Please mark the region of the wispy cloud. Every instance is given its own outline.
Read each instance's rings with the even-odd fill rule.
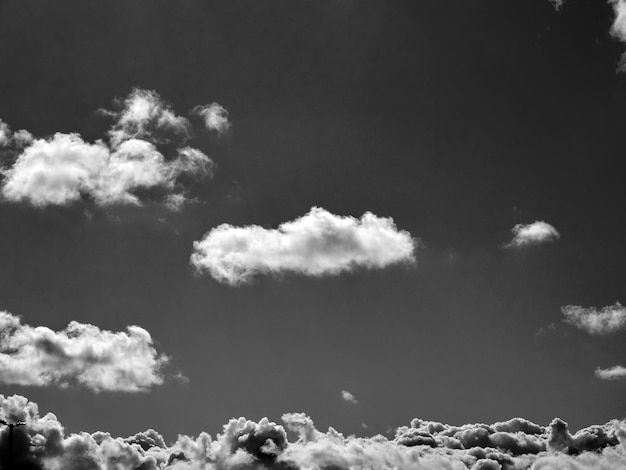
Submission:
[[[117,470],[148,469],[179,470],[238,470],[252,468],[260,470],[349,469],[465,470],[574,468],[578,470],[597,470],[626,468],[626,431],[624,423],[616,420],[602,425],[590,426],[571,434],[566,422],[556,418],[547,426],[541,426],[520,418],[493,424],[470,424],[454,426],[438,422],[413,419],[409,425],[398,428],[392,440],[380,435],[369,438],[346,436],[331,427],[325,432],[318,431],[310,417],[302,413],[289,413],[282,416],[284,426],[264,418],[257,422],[245,418],[231,419],[215,437],[203,431],[196,437],[181,435],[169,446],[160,434],[152,429],[124,438],[116,438],[105,432],[68,434],[52,412],[40,417],[37,405],[20,396],[0,397],[0,419],[24,421],[27,425],[16,429],[19,438],[32,445],[18,447],[14,463],[29,468],[58,468],[74,470],[109,468],[112,461]],[[5,432],[0,437],[0,451],[7,449],[7,438]],[[297,433],[296,441],[290,441],[285,428]],[[0,452],[0,466],[5,464],[6,452]]]
[[[22,323],[20,318],[7,312],[0,312],[0,383],[33,386],[56,386],[65,387],[79,385],[97,392],[106,391],[138,392],[163,383],[162,369],[169,362],[169,358],[155,350],[151,336],[144,328],[129,325],[126,332],[111,332],[92,325],[73,321],[64,330],[54,331],[44,326],[34,327]]]
[[[626,308],[622,306],[618,301],[614,305],[606,306],[599,310],[594,307],[585,308],[581,306],[569,305],[561,308],[565,322],[591,334],[596,335],[601,335],[613,333],[626,327]]]
[[[346,390],[342,390],[341,392],[341,396],[343,400],[349,403],[354,404],[358,404],[358,401],[354,395],[350,392]]]
[[[0,145],[11,145],[16,155],[12,164],[0,170],[3,177],[1,192],[5,200],[15,202],[24,201],[36,206],[67,205],[86,199],[102,206],[125,204],[140,205],[148,201],[162,203],[175,210],[187,200],[181,176],[186,175],[198,179],[212,176],[213,161],[199,149],[185,144],[191,135],[191,125],[187,119],[176,115],[155,91],[135,89],[123,100],[119,100],[119,110],[101,112],[115,119],[108,133],[108,143],[103,140],[88,143],[77,133],[57,133],[47,138],[34,138],[26,131],[11,132],[9,127],[0,121]],[[173,155],[165,155],[158,146],[166,142],[175,144],[178,148]]]
[[[559,238],[561,236],[553,226],[543,221],[536,221],[530,224],[518,224],[513,227],[512,232],[514,236],[510,242],[504,245],[505,248],[516,248],[539,244],[553,241]]]
[[[217,103],[212,103],[208,105],[199,105],[193,108],[190,112],[192,115],[196,115],[202,118],[207,129],[216,131],[220,134],[224,134],[231,128],[231,124],[228,118],[229,113],[226,109]]]
[[[619,365],[608,368],[596,368],[595,374],[598,378],[606,380],[611,380],[626,379],[626,367]]]
[[[379,217],[369,212],[365,213],[360,219],[335,215],[321,208],[314,207],[305,215],[292,221],[283,223],[276,229],[268,229],[255,225],[240,227],[223,224],[211,230],[201,240],[194,242],[194,251],[191,257],[191,263],[200,272],[207,272],[218,281],[233,285],[250,282],[255,275],[265,274],[298,273],[311,276],[333,275],[359,268],[382,268],[392,264],[414,262],[416,242],[408,232],[397,229],[392,219]]]

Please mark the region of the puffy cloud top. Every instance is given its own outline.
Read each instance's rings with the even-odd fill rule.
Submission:
[[[270,470],[350,470],[356,468],[378,470],[473,470],[478,469],[523,470],[553,469],[604,470],[626,468],[626,429],[623,422],[615,421],[599,426],[591,426],[571,435],[566,422],[554,419],[549,427],[542,427],[519,418],[492,425],[472,424],[456,426],[414,419],[409,427],[405,426],[398,429],[396,438],[392,440],[380,435],[366,438],[346,437],[332,428],[325,432],[318,431],[309,417],[302,413],[287,413],[282,418],[287,428],[298,433],[297,441],[291,443],[283,426],[264,418],[257,422],[242,418],[230,420],[214,439],[204,431],[197,437],[181,435],[169,446],[159,433],[151,429],[126,438],[116,438],[105,432],[66,434],[54,413],[40,417],[37,405],[20,396],[5,397],[0,394],[0,419],[25,421],[28,425],[16,429],[16,442],[29,443],[16,448],[15,463],[22,468],[37,468],[75,470],[109,470],[239,470],[243,469]],[[6,432],[0,435],[0,450],[6,449],[7,441]],[[520,428],[543,431],[538,434],[528,434],[523,431],[512,431]],[[4,465],[5,452],[0,452],[0,466]],[[497,426],[503,426],[511,431],[495,431]],[[461,444],[459,439],[466,439],[468,446]]]
[[[56,385],[61,387],[80,385],[97,392],[106,391],[139,392],[163,383],[162,369],[169,361],[169,357],[157,353],[150,335],[144,328],[129,325],[126,332],[110,332],[89,324],[84,324],[73,321],[64,330],[54,331],[46,327],[34,327],[21,323],[20,318],[7,312],[0,312],[0,383],[34,386]]]
[[[191,110],[191,114],[200,116],[203,120],[206,128],[210,130],[214,130],[220,134],[224,134],[230,129],[231,125],[228,119],[228,111],[223,107],[217,103],[213,103],[208,105],[198,105]]]
[[[338,216],[315,206],[309,213],[295,220],[281,224],[277,229],[268,229],[255,225],[236,227],[229,224],[223,224],[211,230],[201,240],[194,242],[194,251],[191,257],[191,263],[199,272],[207,272],[218,281],[233,285],[250,282],[256,274],[276,274],[290,272],[313,276],[331,275],[353,270],[358,267],[381,268],[396,263],[410,263],[415,261],[414,252],[416,243],[408,232],[397,230],[392,218],[381,218],[367,211],[360,219]]]
[[[581,306],[571,305],[566,306],[561,309],[565,317],[564,321],[588,333],[595,335],[601,335],[613,333],[626,327],[626,308],[622,306],[618,301],[613,306],[606,306],[599,310],[593,307],[585,308]]]
[[[514,237],[509,243],[505,245],[505,248],[511,248],[529,246],[556,240],[561,236],[553,226],[543,221],[536,221],[530,224],[516,224],[512,230]]]

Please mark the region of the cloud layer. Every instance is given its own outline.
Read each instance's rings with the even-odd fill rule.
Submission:
[[[530,224],[518,224],[513,227],[512,232],[514,236],[512,240],[504,246],[507,248],[515,248],[539,244],[556,240],[561,236],[553,226],[543,221],[536,221]]]
[[[102,140],[87,142],[77,133],[57,133],[50,137],[34,139],[25,130],[12,134],[8,126],[0,121],[0,145],[12,146],[17,155],[12,164],[0,171],[4,178],[1,188],[4,199],[12,202],[24,201],[36,206],[67,205],[87,198],[101,206],[116,204],[140,205],[147,201],[158,201],[175,210],[186,200],[182,176],[199,179],[211,176],[212,160],[201,151],[185,144],[192,134],[190,122],[186,118],[176,115],[155,91],[136,89],[119,103],[118,110],[101,112],[115,120],[108,132],[108,143]],[[178,147],[174,155],[165,155],[157,146],[174,143]]]
[[[169,446],[160,434],[152,429],[124,438],[114,437],[105,432],[66,434],[57,417],[52,412],[40,417],[37,405],[18,395],[7,397],[0,395],[0,418],[10,421],[24,421],[28,425],[16,429],[16,443],[15,468],[79,470],[157,470],[275,470],[343,470],[360,469],[383,470],[484,470],[488,469],[507,470],[539,469],[613,470],[626,467],[626,423],[615,420],[603,425],[590,426],[572,434],[565,422],[557,418],[545,427],[520,418],[492,424],[470,424],[459,426],[415,419],[409,425],[398,428],[393,439],[380,435],[364,438],[344,435],[331,427],[327,432],[318,431],[309,417],[302,413],[289,413],[282,416],[283,426],[264,418],[257,422],[242,418],[230,420],[215,438],[204,432],[196,437],[181,435]],[[0,436],[0,460],[6,455],[7,437],[5,431]],[[291,440],[288,430],[296,436]]]
[[[53,385],[63,387],[79,385],[97,392],[106,391],[138,392],[163,383],[162,369],[169,362],[169,358],[155,350],[151,336],[146,330],[137,326],[128,326],[126,332],[110,332],[89,324],[84,324],[73,321],[64,330],[54,331],[46,327],[34,327],[21,323],[20,318],[7,312],[0,312],[0,383],[33,386],[46,386]]]
[[[416,243],[408,232],[397,229],[392,219],[379,217],[369,212],[360,218],[337,216],[321,208],[314,207],[305,215],[292,221],[281,224],[277,229],[268,229],[255,225],[236,227],[229,224],[223,224],[211,230],[201,240],[194,242],[194,251],[191,257],[191,263],[200,272],[207,272],[218,281],[233,285],[250,282],[255,275],[266,274],[297,273],[312,276],[334,275],[361,267],[368,268],[382,268],[392,264],[414,262]]]

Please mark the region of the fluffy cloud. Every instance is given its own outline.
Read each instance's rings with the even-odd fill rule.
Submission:
[[[128,326],[126,332],[110,332],[89,324],[83,324],[73,321],[64,330],[54,331],[46,327],[33,327],[22,323],[19,317],[6,312],[0,312],[0,383],[33,386],[57,385],[62,387],[79,385],[98,392],[107,391],[140,392],[163,383],[162,369],[169,361],[169,357],[156,353],[150,333],[137,326]]]
[[[622,306],[618,301],[613,306],[606,306],[599,310],[593,307],[587,308],[580,306],[570,305],[566,306],[561,309],[565,317],[564,321],[588,333],[595,335],[603,335],[615,332],[626,327],[626,308]]]
[[[125,141],[131,139],[145,139],[155,142],[166,142],[175,137],[187,138],[190,134],[191,125],[187,119],[176,115],[168,104],[154,91],[135,88],[121,103],[121,110],[117,111],[101,110],[102,113],[113,117],[117,120],[109,132],[111,146],[115,148]]]
[[[543,243],[556,240],[561,236],[553,226],[543,221],[536,221],[530,224],[518,224],[513,227],[512,232],[514,236],[512,240],[504,246],[507,248],[521,247]]]
[[[0,170],[4,178],[0,189],[4,199],[10,201],[25,201],[36,206],[67,205],[83,199],[88,199],[102,206],[117,204],[141,205],[146,201],[161,202],[173,209],[179,208],[186,200],[183,175],[198,179],[212,176],[213,161],[200,150],[183,144],[191,137],[191,125],[187,119],[176,115],[155,91],[135,89],[125,99],[119,102],[119,110],[102,112],[115,119],[108,133],[109,141],[98,140],[93,143],[87,142],[77,133],[57,133],[50,137],[35,139],[25,130],[12,133],[7,125],[0,120],[0,146],[10,146],[15,154],[12,164]],[[158,146],[164,143],[174,143],[179,146],[173,155],[165,155]]]
[[[209,105],[198,105],[191,110],[191,114],[199,116],[203,119],[206,128],[218,132],[219,134],[223,134],[229,130],[231,126],[231,124],[228,119],[228,111],[223,107],[217,103],[213,103]]]
[[[615,15],[615,18],[611,28],[611,34],[618,39],[626,43],[626,0],[609,0],[613,7]]]
[[[626,429],[623,422],[614,421],[601,426],[592,426],[571,434],[565,421],[556,419],[546,428],[519,418],[493,425],[473,424],[457,426],[413,419],[411,426],[399,427],[395,440],[379,435],[367,438],[346,437],[331,427],[327,432],[318,431],[309,417],[302,413],[290,413],[283,416],[285,426],[298,434],[296,442],[290,442],[284,427],[265,418],[257,422],[242,418],[230,420],[215,438],[205,432],[196,437],[181,435],[169,446],[157,431],[151,429],[126,438],[116,438],[105,432],[65,434],[63,427],[53,413],[40,416],[37,405],[20,396],[5,397],[0,394],[0,419],[25,421],[27,425],[16,430],[15,462],[18,468],[61,470],[240,470],[244,469],[265,470],[349,470],[353,469],[390,470],[399,468],[405,470],[524,470],[551,469],[602,470],[626,468]],[[6,450],[7,437],[5,432],[0,435],[0,450]],[[0,452],[0,467],[4,464],[5,452]],[[458,443],[460,438],[467,439],[468,447]],[[533,435],[513,429],[530,429]],[[498,425],[510,431],[495,431]],[[476,445],[471,443],[484,440],[486,444]],[[534,443],[525,447],[518,444],[526,442]]]
[[[595,372],[596,377],[601,378],[599,379],[609,380],[626,379],[626,367],[618,365],[612,367],[604,369],[598,367]]]
[[[200,272],[207,272],[218,281],[233,285],[250,282],[256,274],[278,274],[290,272],[313,276],[333,275],[360,267],[371,268],[381,268],[396,263],[410,263],[415,261],[414,252],[416,243],[408,232],[397,230],[392,218],[383,218],[367,212],[360,218],[337,216],[321,208],[313,207],[309,213],[292,221],[281,224],[277,229],[268,229],[255,225],[240,227],[223,224],[211,230],[199,241],[194,242],[194,251],[191,257],[191,263]]]
[[[346,390],[342,390],[341,392],[341,396],[343,400],[349,403],[354,404],[358,404],[358,401],[354,395],[350,392]]]

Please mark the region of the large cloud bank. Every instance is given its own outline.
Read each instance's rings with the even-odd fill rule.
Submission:
[[[161,202],[174,210],[185,202],[185,184],[188,180],[205,178],[211,175],[213,161],[200,150],[186,145],[192,134],[192,127],[187,118],[176,115],[169,105],[154,91],[135,89],[123,100],[118,103],[118,110],[101,112],[115,120],[108,132],[108,142],[100,139],[91,144],[75,133],[57,133],[50,137],[35,139],[25,131],[11,132],[7,125],[0,122],[0,145],[12,148],[16,155],[13,163],[0,170],[4,178],[1,187],[2,196],[9,201],[24,201],[36,206],[67,205],[87,198],[102,206],[117,204],[140,205],[149,200]],[[166,155],[159,147],[162,143],[177,147],[173,155]]]
[[[28,425],[16,429],[13,469],[82,470],[265,470],[352,470],[356,469],[387,470],[517,470],[530,469],[613,470],[626,468],[626,423],[615,421],[603,425],[591,426],[572,434],[564,421],[555,418],[547,428],[519,418],[490,425],[472,424],[457,426],[415,419],[407,426],[399,427],[393,439],[379,435],[367,438],[347,437],[332,428],[325,432],[318,431],[309,417],[301,413],[290,413],[282,416],[283,426],[265,418],[257,422],[242,418],[230,420],[215,438],[204,432],[195,437],[181,435],[170,445],[153,429],[124,438],[116,438],[105,432],[66,434],[57,417],[52,412],[40,417],[37,405],[20,396],[5,397],[0,394],[0,418],[10,421],[24,421]],[[6,466],[7,434],[5,429],[0,437],[0,469]]]
[[[54,385],[63,387],[77,385],[96,391],[140,392],[163,383],[162,369],[169,361],[169,357],[156,353],[150,333],[137,326],[128,326],[126,332],[110,332],[89,324],[84,324],[73,321],[64,330],[54,331],[46,327],[33,327],[22,323],[19,317],[6,312],[0,312],[0,383],[34,386]]]
[[[360,219],[335,215],[321,208],[314,207],[305,215],[292,221],[283,223],[276,229],[268,229],[255,225],[239,227],[228,224],[223,224],[211,230],[201,240],[194,242],[194,251],[191,257],[191,263],[200,272],[207,272],[218,281],[233,285],[250,282],[256,274],[279,274],[289,272],[313,276],[333,275],[360,267],[369,268],[382,268],[392,264],[414,262],[415,241],[408,232],[397,229],[392,219],[379,217],[369,212],[365,213]]]

